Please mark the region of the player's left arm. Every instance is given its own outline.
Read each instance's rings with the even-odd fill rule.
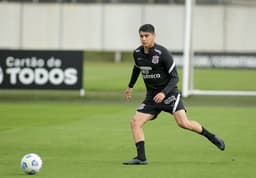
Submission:
[[[167,94],[171,92],[176,86],[178,82],[178,74],[177,72],[175,63],[172,57],[167,50],[163,53],[162,54],[163,64],[164,64],[167,71],[168,71],[169,77],[169,81],[162,91],[155,95],[153,99],[156,103],[161,103],[163,101]]]
[[[165,95],[166,95],[172,91],[177,85],[178,81],[179,80],[175,62],[172,57],[169,53],[170,52],[167,51],[163,52],[162,56],[163,58],[163,62],[165,66],[169,76],[169,81],[165,87],[162,91]]]

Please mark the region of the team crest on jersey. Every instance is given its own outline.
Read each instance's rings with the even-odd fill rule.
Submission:
[[[155,55],[152,57],[152,63],[154,64],[158,64],[159,62],[159,56]]]

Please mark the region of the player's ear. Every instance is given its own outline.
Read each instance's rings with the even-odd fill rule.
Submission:
[[[152,33],[154,39],[155,37],[156,39],[156,33]]]

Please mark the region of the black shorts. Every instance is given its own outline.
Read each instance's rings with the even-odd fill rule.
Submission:
[[[186,110],[181,99],[181,95],[179,93],[177,94],[170,94],[166,96],[164,100],[160,103],[157,103],[153,100],[154,96],[147,96],[146,98],[141,104],[138,108],[137,111],[140,112],[154,115],[154,119],[153,117],[154,120],[160,112],[163,111],[173,114],[175,112],[179,110]]]

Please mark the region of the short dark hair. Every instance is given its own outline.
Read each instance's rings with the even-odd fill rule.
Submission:
[[[142,25],[139,29],[139,32],[144,32],[155,33],[155,29],[153,25],[151,24],[146,24]]]

